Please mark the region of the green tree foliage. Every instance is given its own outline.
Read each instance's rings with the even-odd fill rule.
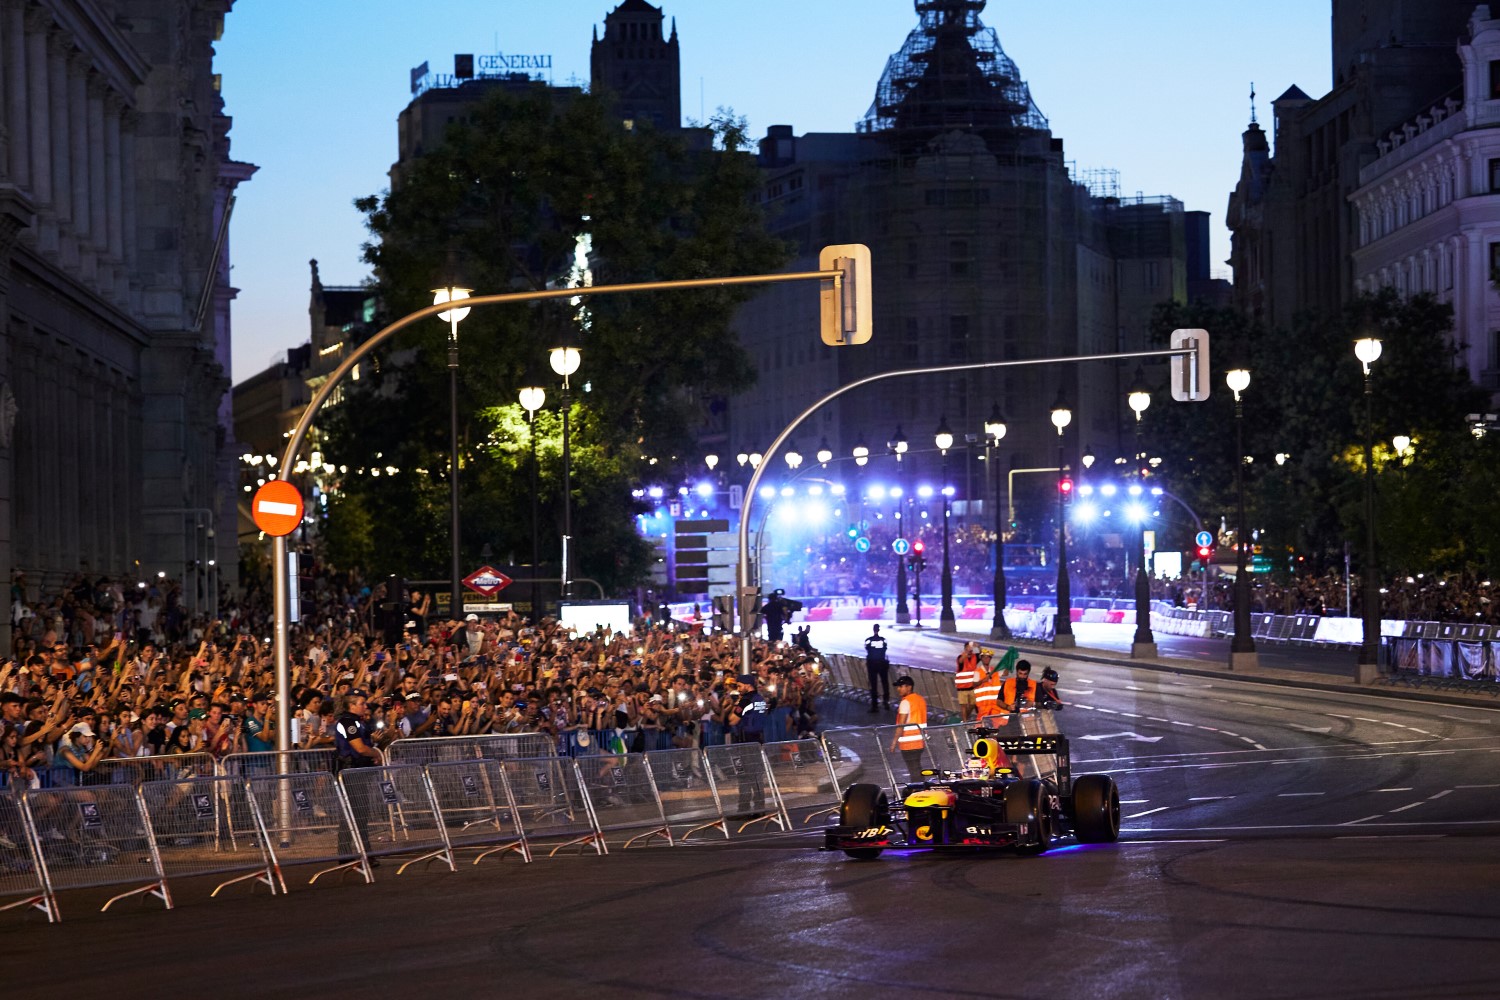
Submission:
[[[752,195],[760,184],[756,162],[742,151],[743,123],[722,111],[709,130],[676,134],[623,126],[604,98],[539,89],[518,93],[497,89],[435,149],[405,166],[391,193],[358,200],[372,237],[364,252],[378,279],[383,323],[432,303],[432,288],[458,283],[479,293],[566,287],[587,266],[596,285],[772,272],[786,260],[787,247],[765,235]],[[562,522],[561,383],[546,364],[547,350],[567,338],[582,350],[582,366],[572,380],[570,417],[576,573],[617,589],[637,582],[648,565],[649,550],[633,531],[630,491],[646,468],[668,476],[675,456],[688,456],[709,399],[748,387],[755,371],[729,330],[734,311],[754,290],[714,289],[592,297],[582,307],[556,302],[476,309],[460,324],[458,385],[464,565],[476,565],[486,544],[495,561],[531,561],[531,430],[516,395],[522,385],[544,386],[549,398],[537,421],[542,561],[557,563]],[[353,515],[341,542],[350,553],[359,551],[352,536],[367,531],[371,571],[446,577],[448,560],[449,375],[446,324],[433,320],[404,332],[353,382],[329,422],[328,452],[351,469],[342,486],[357,505],[336,505],[330,519]]]
[[[1247,508],[1251,528],[1264,530],[1264,548],[1278,570],[1291,566],[1318,571],[1341,564],[1345,540],[1359,560],[1364,539],[1363,446],[1366,420],[1362,369],[1353,352],[1353,340],[1369,334],[1383,339],[1383,354],[1371,369],[1371,409],[1378,494],[1377,523],[1383,572],[1456,571],[1494,565],[1494,492],[1477,497],[1469,483],[1488,476],[1463,417],[1482,405],[1483,395],[1470,381],[1452,341],[1451,308],[1426,295],[1403,300],[1388,290],[1356,300],[1335,318],[1301,317],[1289,330],[1254,327],[1237,312],[1171,304],[1158,309],[1153,330],[1163,343],[1172,329],[1201,327],[1212,331],[1215,380],[1208,402],[1152,407],[1143,430],[1149,450],[1163,457],[1163,481],[1215,527],[1222,518],[1235,527],[1233,394],[1225,386],[1222,373],[1232,367],[1247,366],[1253,378],[1244,396]],[[1416,442],[1404,464],[1391,443],[1396,434],[1408,435]]]

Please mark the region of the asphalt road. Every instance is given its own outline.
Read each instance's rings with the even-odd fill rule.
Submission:
[[[277,997],[334,989],[466,996],[873,997],[895,996],[1376,998],[1500,996],[1500,710],[1256,684],[1041,656],[1031,659],[1058,665],[1069,706],[1057,719],[1072,741],[1075,772],[1108,771],[1121,786],[1125,831],[1116,846],[1061,846],[1038,858],[891,852],[871,863],[819,852],[816,834],[798,833],[673,848],[616,849],[610,856],[494,861],[458,872],[378,870],[375,885],[294,882],[291,897],[272,899],[237,887],[210,901],[208,885],[178,884],[176,912],[128,902],[106,914],[93,913],[94,893],[65,893],[63,925],[0,913],[0,942],[9,993],[36,998],[103,990],[116,997],[155,995],[172,983],[225,996]],[[933,637],[901,635],[897,656],[951,658],[953,647]],[[837,637],[815,627],[814,641],[832,647]]]

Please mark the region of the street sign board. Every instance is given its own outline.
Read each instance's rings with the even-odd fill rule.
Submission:
[[[1174,356],[1170,360],[1171,382],[1171,396],[1178,401],[1204,401],[1209,397],[1211,384],[1210,371],[1209,332],[1203,329],[1177,329],[1171,334],[1170,345],[1173,349],[1192,348],[1196,352],[1192,355]]]
[[[486,565],[472,573],[461,581],[463,585],[489,598],[507,587],[514,581],[506,575]]]
[[[862,553],[867,553],[871,547],[871,543],[868,537],[861,536],[855,539],[854,546],[857,552]]]
[[[1214,540],[1213,535],[1209,532],[1205,530],[1198,532],[1195,536],[1195,545],[1200,546],[1212,546]]]
[[[904,538],[897,538],[892,543],[892,550],[899,556],[905,556],[910,550],[910,544],[908,540]]]
[[[298,488],[286,480],[270,480],[258,489],[252,498],[252,514],[255,524],[266,534],[274,537],[285,536],[297,528],[302,522],[304,507],[302,495]]]

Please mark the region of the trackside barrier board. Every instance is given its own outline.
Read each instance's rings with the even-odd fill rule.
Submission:
[[[52,900],[44,886],[31,831],[24,816],[20,797],[8,794],[0,794],[0,897],[20,897],[9,902],[0,903],[0,911],[20,907],[35,907],[47,914],[49,922],[55,922],[57,918]]]
[[[188,777],[209,777],[216,774],[214,758],[209,753],[190,753],[186,754],[125,758],[107,758],[98,762],[92,772],[88,772],[89,783],[139,785],[149,781],[167,780]]]
[[[750,743],[704,748],[726,815],[727,825],[733,826],[735,833],[741,833],[754,825],[774,823],[782,831],[789,830],[790,824],[779,798],[761,744]]]
[[[244,780],[236,777],[197,777],[182,781],[156,781],[143,783],[139,789],[166,880],[198,876],[243,873],[219,884],[211,895],[215,896],[226,886],[251,879],[266,884],[275,895],[276,887],[269,853],[254,822]],[[236,836],[235,827],[243,831]]]
[[[672,749],[645,754],[645,761],[654,781],[668,827],[689,827],[674,839],[681,844],[694,834],[711,829],[717,829],[725,838],[729,836],[718,792],[711,771],[702,752],[696,749]]]
[[[246,777],[281,773],[334,772],[337,752],[331,747],[314,749],[294,750],[283,752],[273,751],[238,753],[225,756],[220,763],[219,772],[224,775]]]
[[[343,770],[338,776],[368,856],[414,854],[396,870],[399,876],[408,867],[419,862],[439,860],[446,862],[450,871],[456,870],[444,823],[424,768],[416,765],[397,765]]]
[[[473,860],[475,864],[492,854],[514,850],[529,864],[531,856],[525,833],[518,821],[518,812],[503,766],[496,760],[477,760],[427,765],[426,771],[450,846],[454,849],[477,848],[482,852]]]
[[[642,830],[623,842],[627,849],[638,841],[659,837],[671,845],[672,836],[654,780],[643,753],[610,755],[593,755],[577,759],[576,763],[601,831]]]
[[[464,760],[522,758],[553,756],[557,754],[556,739],[545,734],[525,733],[402,739],[392,742],[385,753],[390,764],[414,764],[423,765]]]
[[[331,867],[318,871],[309,880],[309,885],[333,871],[356,870],[370,883],[373,878],[363,844],[355,831],[354,820],[342,787],[332,774],[321,772],[274,775],[258,775],[246,779],[255,821],[268,848],[279,885],[285,891],[283,865],[309,863],[333,863]]]
[[[554,757],[506,759],[500,762],[512,793],[520,826],[531,844],[543,839],[553,846],[548,857],[567,846],[592,846],[597,854],[608,854],[608,848],[579,772],[572,758]]]
[[[147,817],[136,788],[129,785],[98,785],[90,787],[28,790],[22,793],[22,808],[30,826],[45,890],[57,913],[56,893],[61,890],[125,885],[134,886],[104,903],[104,911],[121,898],[147,894],[160,898],[169,910],[173,905]]]
[[[789,820],[796,814],[802,817],[801,821],[804,825],[817,817],[838,811],[841,798],[837,779],[821,742],[815,738],[766,744],[763,750],[784,811]]]

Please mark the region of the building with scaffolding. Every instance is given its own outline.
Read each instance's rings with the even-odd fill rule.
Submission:
[[[737,328],[762,377],[755,389],[732,400],[728,436],[715,450],[728,456],[761,448],[812,400],[838,386],[881,371],[989,359],[1025,359],[1137,348],[1147,344],[1149,312],[1159,302],[1187,297],[1189,221],[1181,203],[1173,198],[1121,197],[1112,171],[1076,173],[996,33],[980,21],[985,0],[915,0],[919,22],[886,65],[869,110],[852,132],[795,135],[791,125],[774,125],[760,145],[768,226],[799,248],[792,269],[815,265],[820,246],[864,242],[873,250],[875,312],[873,341],[855,348],[827,348],[817,341],[817,299],[791,286],[774,286],[744,307]],[[930,480],[941,470],[932,435],[944,417],[961,445],[974,434],[977,446],[949,454],[950,478],[964,503],[990,494],[982,457],[983,424],[997,403],[1009,423],[998,460],[1026,469],[1056,465],[1058,437],[1048,415],[1061,387],[1076,414],[1066,440],[1103,456],[1129,453],[1132,422],[1124,398],[1137,366],[1095,362],[1087,365],[1033,367],[894,380],[854,392],[820,414],[795,442],[808,455],[824,440],[840,456],[862,443],[880,456],[900,426],[911,445],[907,473]]]

